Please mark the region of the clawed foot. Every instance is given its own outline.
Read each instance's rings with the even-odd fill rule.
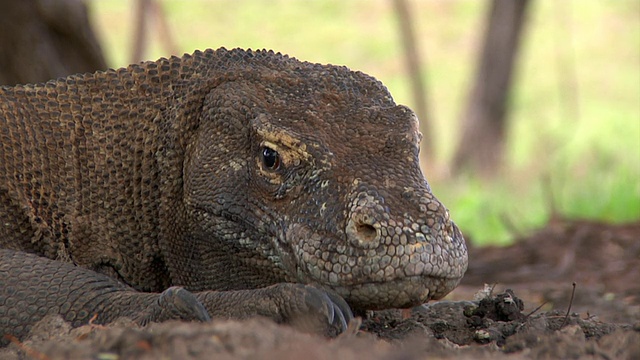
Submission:
[[[155,304],[136,320],[143,325],[151,321],[158,322],[169,320],[178,320],[206,322],[211,320],[209,314],[201,302],[197,299],[193,293],[181,287],[173,286],[161,293]]]
[[[273,299],[279,307],[282,317],[282,321],[290,324],[297,328],[309,332],[316,332],[323,333],[330,336],[335,336],[347,330],[349,322],[353,319],[353,314],[349,306],[343,298],[331,290],[309,285],[287,283],[275,285],[272,289],[276,291],[273,294]]]
[[[156,322],[177,319],[189,321],[211,321],[210,313],[203,305],[203,300],[216,317],[244,318],[257,315],[267,316],[280,323],[286,323],[306,332],[319,333],[329,336],[335,336],[346,331],[350,322],[353,318],[353,314],[349,306],[343,298],[331,290],[317,286],[292,283],[282,283],[258,290],[229,292],[203,292],[196,295],[181,287],[172,287],[164,291],[150,308],[137,318],[138,323],[145,324],[152,321]]]

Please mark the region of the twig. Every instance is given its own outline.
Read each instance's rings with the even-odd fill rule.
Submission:
[[[567,323],[570,312],[574,298],[575,294],[576,286],[576,282],[573,282],[572,285],[572,291],[569,305],[563,322],[560,328],[563,328],[566,324]]]
[[[27,354],[27,356],[40,360],[50,360],[50,358],[46,355],[45,354],[31,348],[23,343],[14,336],[9,334],[7,334],[3,336],[8,340],[13,343],[17,346]]]
[[[89,326],[89,330],[83,333],[82,333],[76,337],[76,340],[82,340],[86,338],[89,334],[95,330],[105,330],[107,327],[103,325],[93,323],[97,320],[98,314],[99,313],[95,313],[89,320],[87,325]]]
[[[544,301],[544,302],[528,314],[524,317],[529,317],[535,313],[539,310],[545,305],[549,302],[548,301]]]
[[[99,313],[96,313],[89,319],[88,324],[93,329],[106,329],[106,326],[99,324],[97,324],[93,323],[97,320],[98,314]]]
[[[493,283],[491,286],[489,293],[490,298],[492,295],[493,297],[493,291],[494,293],[495,287],[496,287],[498,283]]]

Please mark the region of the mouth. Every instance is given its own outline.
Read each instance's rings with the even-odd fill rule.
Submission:
[[[403,260],[399,257],[390,257],[374,253],[381,250],[372,249],[362,252],[338,245],[334,248],[329,246],[320,251],[311,252],[305,251],[306,246],[299,247],[295,252],[298,281],[318,284],[332,289],[342,296],[355,310],[376,310],[392,308],[407,308],[420,305],[429,301],[443,298],[458,285],[466,269],[466,251],[462,252],[436,255],[425,251],[413,254],[407,254],[408,258]],[[326,245],[337,244],[324,238],[321,242]],[[304,240],[307,247],[314,234]]]
[[[364,283],[346,286],[331,286],[331,288],[339,294],[351,305],[354,310],[378,310],[392,308],[408,308],[417,306],[426,303],[431,300],[436,300],[441,299],[457,286],[462,278],[442,278],[426,276],[411,276],[383,282],[376,282]]]

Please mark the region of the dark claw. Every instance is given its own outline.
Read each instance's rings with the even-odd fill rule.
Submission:
[[[324,322],[335,328],[340,333],[347,330],[349,321],[354,317],[349,306],[343,298],[331,290],[320,286],[312,285],[307,285],[297,284],[298,289],[303,290],[305,294],[306,309],[322,314]]]
[[[342,332],[347,330],[348,324],[353,317],[353,314],[349,306],[343,298],[337,294],[330,290],[326,290],[326,293],[330,300],[333,310],[333,312],[337,314],[337,321],[339,321],[340,328]],[[328,321],[333,325],[337,325],[333,318]]]
[[[321,295],[326,303],[327,307],[327,319],[329,324],[334,324],[336,310],[334,305],[331,299],[326,293],[322,293],[322,295]]]
[[[181,287],[170,287],[160,295],[159,304],[174,317],[186,320],[194,320],[204,322],[211,321],[211,319],[208,312],[197,298],[189,291]]]

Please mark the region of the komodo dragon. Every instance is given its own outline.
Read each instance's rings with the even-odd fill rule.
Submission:
[[[244,318],[259,315],[286,323],[305,316],[336,328],[344,328],[355,310],[412,307],[444,296],[456,286],[467,268],[467,250],[461,234],[446,209],[434,196],[420,169],[418,159],[420,136],[416,117],[408,107],[396,105],[385,87],[376,79],[344,67],[306,63],[274,52],[218,49],[144,63],[117,70],[69,76],[41,84],[0,88],[0,249],[0,333],[23,337],[34,323],[47,314],[60,314],[75,327],[86,323],[96,314],[95,323],[107,323],[121,316],[133,317],[142,323],[172,319]]]

